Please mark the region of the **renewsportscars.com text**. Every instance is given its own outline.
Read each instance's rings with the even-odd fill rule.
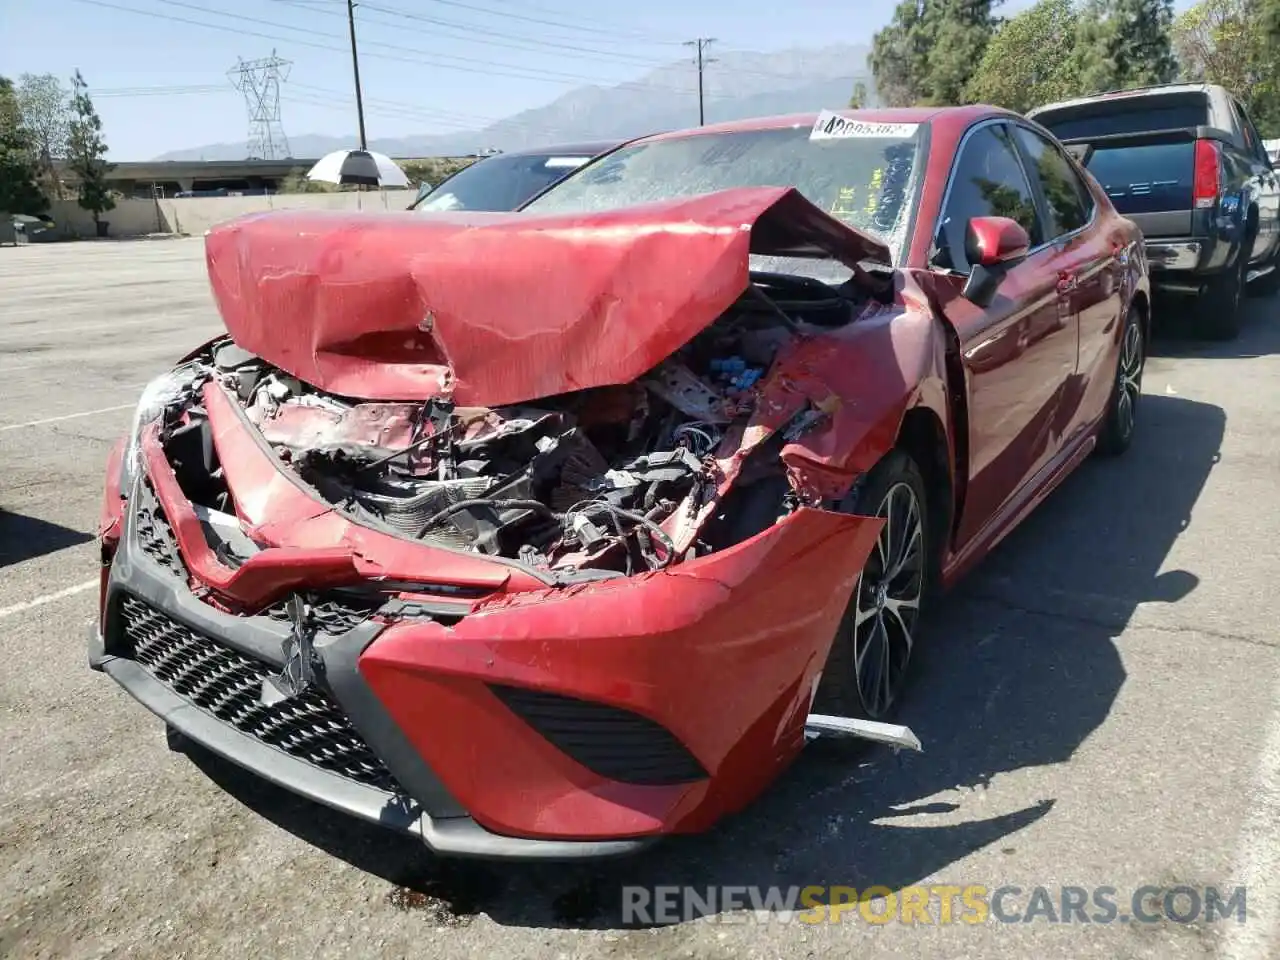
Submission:
[[[707,887],[659,886],[653,887],[623,886],[621,918],[624,924],[675,924],[713,915],[724,923],[849,923],[927,925],[1006,923],[1088,924],[1247,921],[1246,888],[1232,888],[1144,885],[1124,891],[1112,886],[1057,886],[918,885],[899,888],[807,885],[784,887],[734,886]]]

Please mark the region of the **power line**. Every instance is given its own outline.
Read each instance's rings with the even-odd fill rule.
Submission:
[[[547,70],[483,58],[449,54],[391,43],[365,40],[363,45],[415,55],[412,59],[388,54],[365,52],[365,56],[391,61],[427,65],[470,73],[475,72],[471,66],[456,66],[447,61],[484,67],[490,75],[558,83],[613,83],[620,86],[625,84],[662,90],[675,89],[647,82],[605,80],[598,76]],[[219,29],[322,49],[338,51],[342,49],[295,38],[254,32],[156,12],[123,7],[101,0],[76,0],[76,1],[214,29]],[[156,0],[156,2],[213,16],[227,17],[241,23],[250,23],[328,39],[336,39],[330,32],[270,20],[227,13],[183,0]]]
[[[704,97],[704,65],[717,61],[712,58],[704,58],[704,52],[716,39],[699,37],[694,40],[684,42],[686,46],[696,47],[696,56],[695,61],[697,68],[699,126],[703,126],[705,122]]]
[[[235,34],[242,37],[249,36],[315,49],[345,54],[349,52],[342,47],[295,37],[287,37],[248,28],[245,23],[254,23],[286,30],[336,39],[326,32],[231,14],[175,0],[158,0],[171,5],[191,9],[207,15],[230,17],[238,21],[236,26],[209,22],[157,11],[141,9],[105,0],[74,0],[76,2],[151,18]],[[520,73],[495,69],[495,66],[516,66],[495,63],[489,60],[454,56],[449,59],[485,66],[490,75],[565,85],[580,83],[610,83],[619,88],[628,87],[684,94],[690,91],[645,81],[607,81],[602,78],[577,74],[555,73],[534,68],[515,67],[524,71]],[[448,70],[473,73],[473,67],[456,66],[440,61],[440,55],[410,47],[367,41],[364,46],[377,46],[416,54],[412,57],[365,51],[365,57],[420,66],[425,64]],[[706,94],[705,100],[732,98],[712,94]]]
[[[115,97],[128,98],[142,96],[162,96],[201,95],[213,93],[227,93],[226,87],[221,85],[162,85],[153,87],[98,88],[93,91],[94,100],[105,97]]]
[[[366,52],[365,56],[420,64],[425,63],[447,69],[464,69],[468,72],[475,72],[470,68],[455,67],[444,61],[455,61],[459,63],[487,67],[490,73],[522,79],[557,79],[593,83],[599,81],[599,77],[533,68],[482,58],[445,54],[413,47],[379,41],[365,41],[364,45],[416,55],[416,60]],[[332,33],[286,23],[224,12],[181,0],[155,0],[161,4],[192,10],[206,15],[227,17],[242,23],[251,23],[328,39],[336,39]],[[269,37],[277,40],[319,47],[316,43],[289,38]],[[502,72],[491,68],[495,66],[511,68],[523,73]],[[222,25],[188,21],[203,26],[225,29]],[[76,0],[105,6],[102,0]],[[156,16],[164,15],[135,10],[140,13]],[[338,50],[342,48],[320,46],[323,49]]]
[[[514,20],[595,34],[601,34],[613,37],[628,35],[641,39],[648,39],[657,43],[673,45],[679,42],[617,27],[596,27],[586,23],[572,23],[535,17],[502,11],[497,11],[460,0],[430,0],[438,4],[486,14],[508,20]]]
[[[366,10],[402,19],[430,24],[439,27],[453,28],[466,32],[448,34],[447,36],[475,43],[504,46],[515,49],[527,50],[550,49],[565,50],[612,62],[630,62],[638,65],[653,66],[667,65],[668,60],[606,51],[571,43],[563,43],[553,40],[540,40],[522,41],[518,36],[473,25],[387,8],[372,4],[363,4]],[[482,35],[487,39],[475,40],[468,37],[466,33]],[[285,2],[296,4],[299,0],[279,0]],[[499,43],[490,38],[509,41],[504,43]],[[431,30],[432,35],[438,35],[439,30]]]
[[[635,36],[656,36],[645,33],[630,31],[626,28],[596,19],[581,16],[575,11],[571,14],[578,22],[577,27],[580,28],[582,24],[594,24],[602,28],[606,32],[615,36],[622,34],[631,33]],[[522,5],[531,8],[536,11],[557,15],[563,12],[533,4],[523,3]],[[668,38],[658,39],[654,38],[651,43],[672,46],[678,45],[680,41]],[[505,4],[513,4],[517,0],[497,0],[497,2]],[[507,16],[503,11],[493,11],[496,16]]]
[[[447,128],[450,133],[481,133],[481,128],[474,127],[473,118],[443,117],[429,112],[425,113],[413,107],[382,102],[370,97],[366,102],[366,112],[370,115],[417,122],[428,122],[436,126]],[[324,96],[307,92],[291,91],[281,95],[287,102],[330,110],[345,112],[350,109],[352,98],[341,94]],[[543,133],[547,128],[525,122],[517,124],[534,133]]]

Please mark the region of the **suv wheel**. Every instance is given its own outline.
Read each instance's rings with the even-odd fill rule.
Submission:
[[[1234,265],[1214,276],[1195,304],[1195,328],[1197,333],[1205,339],[1224,341],[1235,339],[1240,331],[1241,302],[1247,270],[1247,246],[1242,245]]]

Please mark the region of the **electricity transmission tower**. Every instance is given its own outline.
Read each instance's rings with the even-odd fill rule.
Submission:
[[[684,46],[696,47],[696,55],[695,62],[697,66],[698,82],[698,94],[699,126],[704,125],[705,121],[704,98],[704,65],[716,62],[714,58],[705,57],[703,52],[715,42],[715,38],[700,38],[684,42]]]
[[[281,120],[280,84],[288,79],[291,62],[277,56],[273,49],[271,56],[247,61],[241,58],[227,74],[233,84],[244,96],[249,118],[247,149],[249,159],[282,159],[290,156],[290,149]]]

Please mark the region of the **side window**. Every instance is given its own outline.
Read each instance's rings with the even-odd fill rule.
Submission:
[[[1049,238],[1053,239],[1079,229],[1087,224],[1092,214],[1094,203],[1093,197],[1075,170],[1057,147],[1039,134],[1027,128],[1019,126],[1014,128],[1019,142],[1029,157],[1032,177],[1038,177],[1051,220],[1048,229]]]
[[[1249,154],[1259,162],[1268,165],[1269,161],[1264,145],[1244,106],[1237,100],[1233,99],[1231,103],[1235,114]]]
[[[1271,161],[1265,144],[1259,134],[1256,127],[1247,113],[1243,113],[1245,122],[1252,138],[1255,155],[1264,166],[1271,166]]]
[[[1003,125],[989,125],[976,130],[964,143],[961,153],[954,164],[950,190],[939,227],[934,262],[942,268],[968,274],[970,267],[965,254],[966,226],[973,217],[998,216],[1013,219],[1026,229],[1033,247],[1043,243],[1045,238],[1031,190],[1016,151]]]

